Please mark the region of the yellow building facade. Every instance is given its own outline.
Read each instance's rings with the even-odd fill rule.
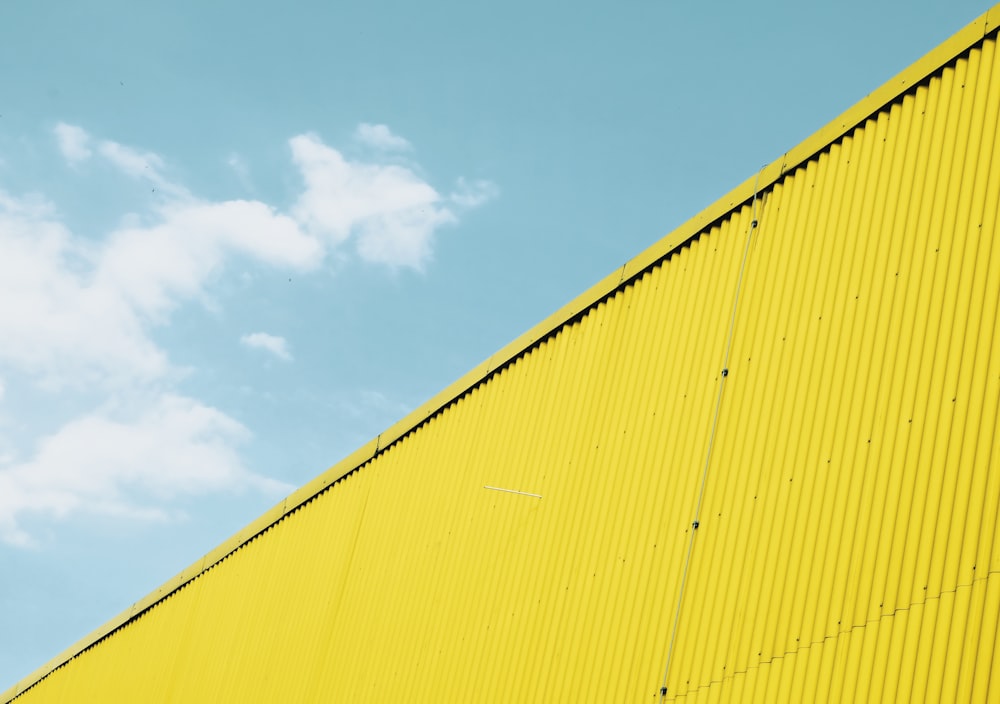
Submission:
[[[209,555],[1,696],[3,702],[611,702],[1000,701],[1000,445],[998,415],[1000,404],[1000,63],[997,6],[914,66],[288,499]]]

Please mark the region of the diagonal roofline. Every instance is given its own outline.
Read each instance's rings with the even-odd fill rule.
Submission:
[[[660,262],[695,239],[714,224],[752,200],[755,194],[764,194],[788,173],[812,159],[869,119],[925,81],[932,75],[998,31],[1000,27],[1000,6],[999,2],[965,27],[806,139],[688,220],[648,248],[505,346],[399,421],[290,495],[227,540],[124,611],[90,633],[0,694],[0,702],[9,702],[61,667],[205,572],[289,514],[346,477],[362,469],[364,465],[497,372]]]

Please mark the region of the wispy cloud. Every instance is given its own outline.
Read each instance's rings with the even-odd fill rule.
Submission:
[[[99,146],[100,154],[124,173],[134,178],[143,178],[156,182],[163,182],[164,180],[160,173],[164,166],[162,158],[156,154],[149,152],[143,153],[130,147],[111,141],[102,141]]]
[[[232,169],[242,187],[249,192],[255,191],[250,174],[250,170],[244,158],[236,153],[231,153],[226,162],[228,166]]]
[[[449,200],[456,205],[464,209],[471,209],[479,207],[499,196],[499,189],[493,182],[481,179],[470,182],[461,177],[457,180],[455,189],[449,196]]]
[[[142,180],[152,185],[154,193],[158,188],[161,196],[182,199],[191,198],[190,194],[186,188],[173,182],[164,175],[165,163],[159,155],[151,152],[142,152],[131,147],[109,140],[99,142],[98,152],[105,160],[124,174],[136,180]]]
[[[264,350],[285,361],[291,361],[292,357],[288,347],[287,341],[283,337],[277,336],[262,332],[257,332],[244,335],[240,338],[240,342],[247,347]]]
[[[383,392],[369,389],[362,389],[343,398],[339,403],[339,408],[354,418],[373,416],[385,419],[389,422],[401,419],[412,410],[411,406],[391,398]]]
[[[143,152],[114,141],[96,139],[80,126],[59,122],[53,130],[60,152],[72,167],[90,159],[96,154],[107,163],[128,177],[139,180],[144,180],[151,184],[154,190],[159,189],[163,195],[175,197],[189,197],[187,190],[165,177],[163,173],[165,166],[163,158],[152,152]]]
[[[89,147],[90,138],[86,131],[79,127],[59,122],[54,129],[60,151],[66,160],[72,165],[89,159],[92,153]]]
[[[411,145],[408,140],[392,133],[390,129],[384,124],[378,124],[360,123],[355,131],[355,139],[365,145],[383,151],[401,151],[410,149]]]

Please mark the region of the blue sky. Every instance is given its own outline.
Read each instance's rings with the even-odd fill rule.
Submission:
[[[989,8],[972,1],[685,3],[645,0],[620,3],[240,3],[28,2],[13,0],[0,9],[0,691],[133,603],[518,335],[852,105]]]

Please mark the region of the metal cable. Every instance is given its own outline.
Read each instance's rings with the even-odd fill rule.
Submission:
[[[734,333],[740,293],[753,232],[758,226],[757,206],[760,172],[758,172],[754,187],[751,224],[748,229],[744,251],[739,272],[728,331],[723,364],[700,487],[686,555],[683,570],[677,605],[669,643],[660,695],[661,700],[667,695],[667,679],[674,649],[696,532],[700,524],[700,515],[718,423],[725,382],[728,377],[728,367]]]

